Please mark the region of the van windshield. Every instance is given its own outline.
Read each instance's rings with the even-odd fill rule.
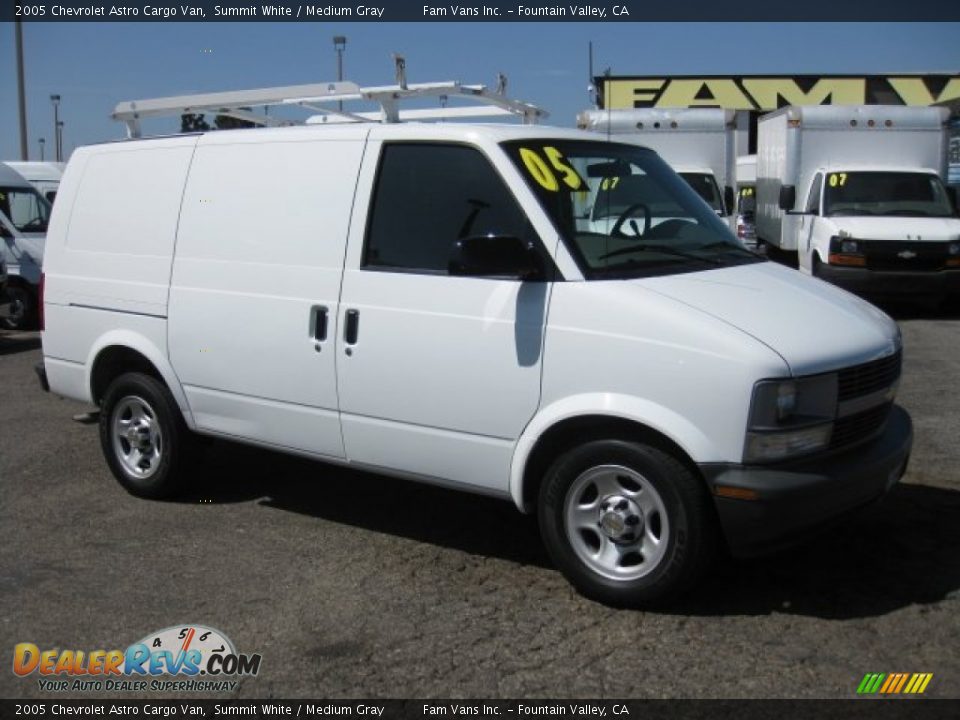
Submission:
[[[693,188],[696,193],[716,211],[720,214],[723,214],[724,210],[722,199],[713,173],[693,172],[680,172],[679,175]]]
[[[729,228],[687,183],[676,174],[655,152],[639,146],[605,142],[544,139],[506,142],[503,146],[554,223],[587,279],[629,278],[680,273],[764,261],[741,245]]]
[[[919,217],[952,217],[954,213],[947,193],[939,177],[930,173],[912,172],[852,172],[832,171],[826,174],[824,185],[824,213],[828,216],[896,216]]]
[[[46,233],[50,212],[50,204],[32,188],[22,187],[0,187],[0,212],[22,233]]]

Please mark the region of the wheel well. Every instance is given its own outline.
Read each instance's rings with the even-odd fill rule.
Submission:
[[[127,372],[139,372],[154,377],[160,382],[165,384],[163,377],[157,369],[145,356],[133,349],[123,346],[109,346],[100,351],[94,363],[91,375],[91,392],[94,403],[99,405],[107,389],[112,381],[119,376]]]
[[[523,503],[526,508],[536,507],[539,490],[543,477],[550,465],[562,452],[584,442],[601,439],[620,439],[643,442],[657,447],[686,465],[700,478],[700,471],[682,448],[665,435],[644,425],[627,419],[598,415],[589,415],[570,418],[551,427],[539,438],[527,460],[523,476]]]
[[[15,286],[23,288],[29,292],[36,298],[38,291],[36,286],[31,284],[20,275],[8,274],[7,277],[7,286],[11,287]]]

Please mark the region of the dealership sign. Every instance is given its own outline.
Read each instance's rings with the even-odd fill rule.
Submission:
[[[614,109],[653,107],[716,107],[738,110],[770,111],[788,105],[844,105],[885,104],[919,106],[960,101],[960,74],[926,74],[922,75],[858,76],[841,75],[821,76],[788,76],[624,77],[602,76],[595,79],[603,107]]]

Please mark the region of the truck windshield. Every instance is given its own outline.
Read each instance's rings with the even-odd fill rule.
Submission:
[[[716,211],[721,214],[724,212],[723,202],[713,173],[691,172],[680,172],[679,175],[693,188],[696,193]]]
[[[756,205],[756,189],[754,185],[744,185],[739,188],[737,201],[738,213],[752,219],[755,215]]]
[[[32,188],[22,187],[0,187],[0,212],[22,233],[46,233],[50,212],[50,204]]]
[[[587,279],[627,278],[680,273],[764,261],[743,247],[729,229],[692,189],[652,150],[632,145],[605,142],[544,139],[507,142],[503,145],[561,234]]]
[[[951,217],[954,213],[946,191],[939,177],[930,173],[912,172],[849,172],[833,171],[826,174],[824,185],[824,213],[828,216],[873,216]]]

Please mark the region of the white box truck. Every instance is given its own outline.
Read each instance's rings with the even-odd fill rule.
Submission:
[[[940,295],[960,290],[960,220],[957,216],[955,192],[945,188],[948,109],[944,108],[887,106],[787,107],[759,119],[757,178],[758,200],[756,230],[761,241],[796,254],[800,270],[858,292],[881,295],[906,293]]]
[[[734,228],[733,214],[736,168],[734,111],[709,108],[642,108],[619,110],[589,110],[578,114],[577,123],[579,128],[616,136],[615,140],[635,143],[653,149],[722,217]]]

